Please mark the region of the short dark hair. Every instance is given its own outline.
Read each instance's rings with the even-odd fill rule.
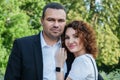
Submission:
[[[60,4],[61,3],[52,2],[50,3],[49,3],[43,8],[42,19],[44,19],[46,10],[47,8],[58,9],[63,9],[65,12],[66,14],[66,10],[65,7]]]

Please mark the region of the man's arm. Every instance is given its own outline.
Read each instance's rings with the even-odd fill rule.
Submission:
[[[15,40],[13,46],[11,54],[10,54],[7,66],[4,78],[4,80],[21,80],[21,56],[19,47],[17,43],[17,40]]]

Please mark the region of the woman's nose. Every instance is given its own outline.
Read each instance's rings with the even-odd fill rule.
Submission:
[[[69,43],[73,43],[74,41],[71,37],[69,40]]]

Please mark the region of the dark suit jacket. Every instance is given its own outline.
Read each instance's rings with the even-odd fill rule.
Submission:
[[[31,36],[18,39],[15,40],[13,46],[12,51],[9,58],[8,64],[7,66],[5,75],[4,80],[43,80],[43,61],[42,54],[40,39],[40,34],[32,36]],[[71,62],[70,60],[70,63],[68,59],[67,62],[68,69],[70,69]]]

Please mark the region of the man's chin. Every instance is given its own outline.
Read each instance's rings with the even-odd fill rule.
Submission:
[[[55,37],[60,37],[62,35],[60,34],[56,33],[52,35]]]
[[[61,36],[57,35],[53,37],[54,40],[58,40],[60,37]]]

